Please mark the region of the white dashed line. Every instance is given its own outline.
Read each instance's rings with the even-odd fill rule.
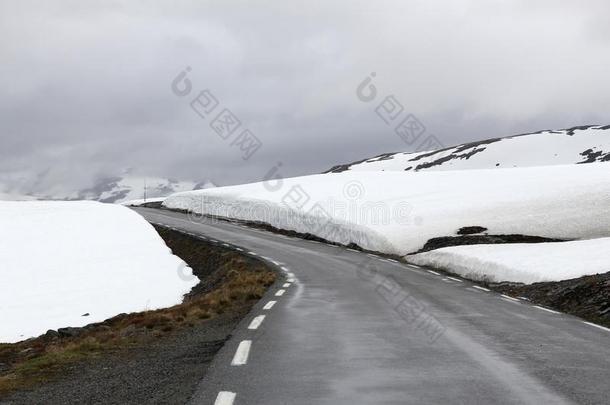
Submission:
[[[247,252],[251,255],[258,256],[257,253],[251,251]]]
[[[463,282],[462,280],[452,277],[450,277],[448,276],[447,278],[454,281],[459,282]]]
[[[282,296],[285,292],[285,290],[281,289],[277,291],[275,295],[276,296]]]
[[[248,327],[249,330],[256,330],[261,325],[264,320],[266,316],[264,315],[259,315],[252,320]]]
[[[237,248],[235,249],[241,252],[243,252],[243,249],[239,248]]]
[[[289,272],[289,269],[283,266],[282,265],[281,270],[282,270],[286,272]]]
[[[610,329],[607,328],[600,325],[595,324],[590,322],[585,322],[587,321],[583,322],[586,324],[597,328],[603,330],[607,332],[610,332]]]
[[[512,297],[502,294],[501,293],[501,297],[515,302],[519,302],[521,301],[517,299],[513,297]]]
[[[366,255],[372,258],[379,258],[379,256],[372,254],[368,254]]]
[[[354,249],[349,248],[346,250],[358,253],[361,253],[359,251]]]
[[[223,391],[219,392],[217,397],[214,403],[214,405],[231,405],[233,404],[236,397],[236,393],[226,391]]]
[[[440,276],[440,273],[438,273],[434,271],[431,270],[427,270],[427,272],[435,275]]]
[[[421,267],[416,265],[410,264],[407,265],[414,268],[420,269]]]
[[[452,281],[446,278],[444,278],[441,280],[447,283],[453,283]]]
[[[387,259],[387,261],[394,263],[398,263],[398,261],[393,259]]]
[[[470,287],[466,288],[466,289],[473,292],[478,292],[476,293],[480,292],[480,291],[471,287]]]
[[[230,245],[226,243],[221,244],[226,247],[229,247]]]
[[[285,283],[284,283],[282,287],[285,288],[287,288],[291,286],[291,283],[289,282]]]
[[[274,260],[271,260],[271,262],[277,266],[280,266],[281,264],[281,263]]]
[[[472,287],[478,290],[484,291],[486,292],[490,292],[490,290],[486,288],[480,286],[474,285]]]
[[[231,363],[232,366],[236,366],[245,365],[247,362],[252,342],[249,340],[245,340],[240,343],[235,354]]]
[[[269,301],[263,308],[263,310],[270,310],[276,303],[276,301]]]
[[[535,305],[532,306],[534,307],[544,311],[556,314],[560,314],[560,312],[555,311],[541,306]]]
[[[294,283],[296,281],[295,278],[289,278],[288,277],[287,282],[292,283]]]

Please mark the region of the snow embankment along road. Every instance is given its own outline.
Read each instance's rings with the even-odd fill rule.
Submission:
[[[550,130],[527,134],[484,140],[433,151],[388,153],[368,159],[348,164],[338,165],[332,168],[329,172],[356,171],[457,170],[528,167],[610,161],[610,125],[605,126],[588,126],[559,130]]]
[[[586,165],[571,165],[512,169],[426,172],[349,172],[284,179],[281,188],[272,188],[269,184],[259,183],[174,194],[165,200],[164,206],[175,209],[185,209],[196,213],[243,220],[263,222],[281,229],[312,234],[330,241],[348,245],[353,242],[365,249],[403,256],[418,251],[431,238],[455,235],[460,228],[468,226],[479,226],[487,228],[489,234],[519,234],[561,239],[588,239],[610,236],[610,165],[606,163],[593,163]]]
[[[410,263],[438,268],[449,271],[470,279],[493,282],[508,281],[512,282],[531,283],[549,281],[558,281],[577,278],[582,276],[610,272],[610,238],[600,238],[598,239],[551,243],[460,246],[444,248],[411,256],[407,259]]]
[[[151,225],[136,213],[123,206],[90,202],[0,202],[0,303],[0,317],[3,323],[0,333],[0,343],[12,343],[42,334],[48,330],[64,327],[77,327],[107,319],[118,314],[157,309],[177,305],[198,281],[178,257],[174,256]]]

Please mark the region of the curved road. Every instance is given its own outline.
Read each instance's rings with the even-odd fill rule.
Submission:
[[[532,305],[524,300],[502,296],[468,281],[364,253],[324,244],[292,238],[235,224],[208,220],[198,223],[190,222],[186,215],[162,210],[138,208],[137,212],[153,223],[164,225],[259,255],[279,266],[285,275],[254,308],[216,357],[192,402],[196,404],[452,404],[517,404],[608,403],[610,396],[610,330],[588,324],[577,318]]]

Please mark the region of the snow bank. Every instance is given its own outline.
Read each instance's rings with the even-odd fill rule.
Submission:
[[[529,283],[545,281],[557,281],[575,278],[586,275],[610,272],[610,238],[599,239],[553,243],[527,244],[483,245],[450,247],[410,256],[407,261],[415,264],[440,268],[474,280],[507,281]]]
[[[45,333],[49,329],[71,326],[76,327],[104,320],[120,313],[127,313],[166,307],[180,303],[183,297],[198,281],[178,257],[174,256],[153,228],[139,215],[125,207],[93,202],[0,202],[0,317],[2,324],[0,331],[0,342],[14,342]]]
[[[351,171],[286,179],[281,183],[259,183],[174,194],[165,200],[164,205],[169,208],[187,209],[196,213],[246,220],[259,221],[284,229],[310,233],[332,241],[344,244],[355,243],[364,248],[391,254],[404,255],[417,251],[431,238],[453,235],[463,226],[482,226],[488,228],[490,234],[521,234],[563,239],[587,239],[610,236],[610,165],[606,163],[593,163],[586,165],[573,165],[509,169],[421,172],[359,172]]]

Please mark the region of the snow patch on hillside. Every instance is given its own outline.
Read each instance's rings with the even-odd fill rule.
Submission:
[[[528,283],[565,280],[583,276],[610,272],[610,238],[599,239],[551,243],[459,246],[444,248],[407,257],[408,261],[417,265],[428,266],[449,271],[474,280],[484,280],[493,282],[506,281]]]
[[[152,226],[136,213],[123,206],[90,202],[38,202],[0,202],[0,306],[0,317],[3,323],[0,329],[0,342],[9,343],[40,335],[51,329],[70,326],[77,327],[104,320],[118,314],[150,310],[172,306],[180,303],[184,294],[188,293],[198,280],[179,258],[173,255]]]
[[[584,126],[560,130],[549,130],[528,134],[491,139],[438,150],[412,153],[388,153],[358,162],[333,167],[329,172],[356,171],[414,171],[463,170],[526,167],[604,162],[610,161],[610,126]]]

